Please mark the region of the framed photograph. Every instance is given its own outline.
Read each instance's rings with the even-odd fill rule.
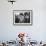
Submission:
[[[28,24],[32,25],[32,10],[13,10],[13,24],[16,25],[16,24],[19,25],[30,25]]]

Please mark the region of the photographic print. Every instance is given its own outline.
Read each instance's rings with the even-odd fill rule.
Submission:
[[[13,13],[13,24],[32,24],[32,10],[14,10]]]

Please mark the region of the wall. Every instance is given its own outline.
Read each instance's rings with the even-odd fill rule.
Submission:
[[[16,3],[15,2],[13,6],[10,2],[9,2],[6,0],[0,0],[0,40],[12,40],[10,39],[15,40],[15,38],[16,38],[18,33],[21,32],[25,32],[31,35],[30,37],[34,40],[41,41],[39,40],[44,40],[42,41],[46,40],[46,0],[17,0]],[[22,9],[33,10],[33,25],[31,26],[14,26],[13,23],[13,10],[22,10],[20,9],[24,10]]]

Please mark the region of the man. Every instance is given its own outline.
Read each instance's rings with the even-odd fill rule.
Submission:
[[[24,13],[25,17],[25,23],[30,23],[30,12],[26,12]]]

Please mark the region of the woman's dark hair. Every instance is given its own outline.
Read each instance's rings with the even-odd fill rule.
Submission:
[[[19,14],[23,16],[23,13],[21,13]]]

